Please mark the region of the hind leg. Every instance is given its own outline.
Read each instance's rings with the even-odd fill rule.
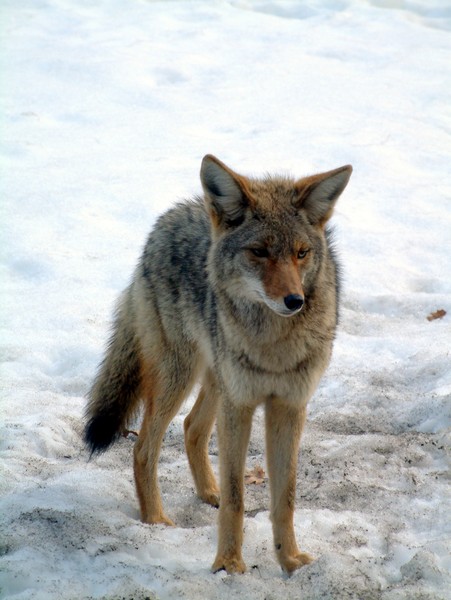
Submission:
[[[145,392],[146,403],[143,423],[134,450],[134,471],[135,481],[141,512],[141,520],[146,523],[164,523],[170,525],[175,525],[164,513],[157,477],[157,467],[161,446],[166,429],[178,411],[182,402],[191,389],[194,378],[193,370],[178,356],[173,356],[171,361],[166,353],[165,358],[165,365],[177,365],[177,369],[169,370],[165,373],[160,369],[156,378],[149,373],[146,379]]]
[[[217,412],[218,396],[215,384],[210,373],[207,373],[195,404],[184,422],[185,438],[185,444],[189,462],[198,495],[203,501],[217,507],[219,506],[219,489],[208,455],[208,445]]]

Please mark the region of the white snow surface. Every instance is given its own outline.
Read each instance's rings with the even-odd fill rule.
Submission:
[[[2,0],[0,11],[2,250],[0,596],[9,599],[304,599],[450,599],[450,503],[447,457],[451,388],[451,6],[448,0],[238,0],[224,1],[66,0]],[[167,432],[160,462],[160,479],[165,507],[177,527],[151,526],[140,523],[132,473],[132,438],[123,439],[111,450],[91,462],[82,442],[84,401],[107,339],[115,299],[128,282],[147,235],[157,216],[176,200],[200,192],[198,176],[201,157],[211,152],[241,173],[288,172],[300,176],[352,163],[355,171],[333,217],[344,272],[341,320],[331,363],[309,407],[309,418],[301,444],[298,474],[296,528],[302,548],[318,558],[288,579],[276,563],[268,514],[269,485],[247,485],[244,555],[249,571],[241,577],[209,572],[216,550],[216,510],[197,500],[184,451],[183,419],[192,404],[191,397]],[[256,413],[247,466],[266,465],[262,411]],[[447,312],[444,318],[429,321],[425,318],[439,308]],[[211,443],[212,462],[217,470],[216,436]]]

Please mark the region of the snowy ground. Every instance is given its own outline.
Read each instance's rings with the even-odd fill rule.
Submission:
[[[12,599],[227,599],[443,599],[451,597],[446,436],[450,422],[451,348],[451,8],[448,0],[197,1],[154,2],[141,0],[1,0],[1,65],[2,271],[1,533],[0,596]],[[298,176],[351,163],[355,171],[334,218],[345,274],[341,325],[331,365],[311,404],[300,456],[296,525],[303,548],[319,558],[289,579],[282,575],[273,556],[267,484],[247,486],[244,555],[250,571],[243,577],[209,573],[216,547],[216,511],[196,500],[183,448],[182,424],[191,400],[169,429],[161,459],[161,482],[167,513],[178,523],[176,528],[142,525],[139,520],[131,469],[132,439],[125,439],[99,459],[89,462],[81,440],[84,398],[105,344],[114,299],[127,282],[154,218],[175,200],[199,191],[198,172],[202,156],[209,151],[243,173],[287,170]],[[261,413],[253,429],[247,466],[265,463]],[[428,322],[427,315],[440,308],[448,311],[446,317]],[[217,466],[216,441],[212,438],[212,460]]]

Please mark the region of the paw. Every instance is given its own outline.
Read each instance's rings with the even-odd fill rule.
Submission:
[[[219,571],[224,570],[229,574],[237,573],[242,574],[246,572],[246,566],[243,560],[239,557],[225,557],[221,555],[218,555],[212,566],[212,572],[215,573]]]
[[[147,516],[142,518],[142,522],[144,523],[151,524],[163,524],[168,526],[175,527],[175,523],[163,513],[161,513],[157,515]]]
[[[290,575],[296,570],[300,568],[313,562],[315,558],[306,552],[299,552],[292,556],[278,557],[282,568],[286,573]]]
[[[220,497],[219,494],[219,490],[211,489],[213,490],[207,490],[200,495],[201,500],[206,503],[216,508],[219,508]]]

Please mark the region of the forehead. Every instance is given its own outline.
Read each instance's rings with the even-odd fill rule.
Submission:
[[[249,179],[249,190],[255,203],[255,211],[264,214],[275,212],[276,213],[285,210],[291,213],[295,213],[294,205],[297,195],[295,188],[295,180],[289,177],[277,176],[268,176],[263,179],[253,180]]]
[[[291,251],[294,247],[305,242],[309,242],[314,232],[310,224],[301,210],[294,205],[299,196],[295,189],[295,181],[287,177],[268,177],[264,179],[251,181],[250,189],[254,202],[252,210],[254,223],[253,228],[255,238],[273,247],[277,247]]]
[[[267,245],[277,253],[290,253],[296,251],[304,244],[310,245],[315,237],[315,232],[302,213],[295,210],[293,206],[286,207],[282,205],[276,210],[267,211],[260,209],[255,210],[247,221],[240,228],[240,236],[245,243],[255,243]]]
[[[301,215],[292,214],[287,211],[280,211],[280,212],[267,215],[261,219],[259,215],[255,215],[253,220],[257,220],[258,226],[254,226],[251,238],[270,247],[277,252],[292,252],[297,250],[300,245],[311,243],[314,233],[308,223],[304,223],[304,217]]]

